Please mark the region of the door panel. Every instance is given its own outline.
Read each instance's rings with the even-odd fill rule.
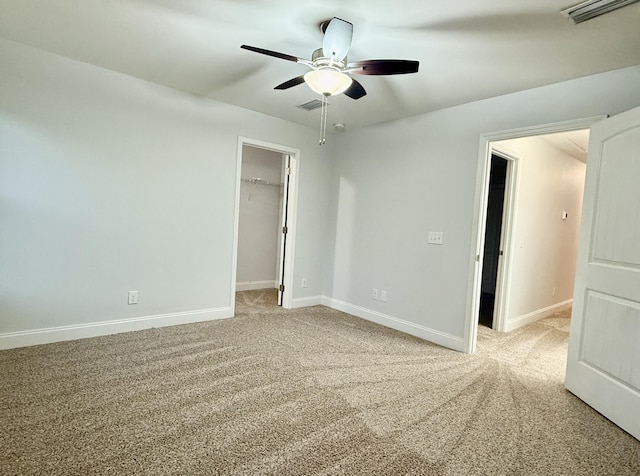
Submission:
[[[640,347],[637,342],[640,335],[640,305],[636,302],[618,298],[589,290],[585,307],[583,327],[583,345],[581,359],[585,364],[618,380],[622,383],[626,383],[633,389],[640,392]]]
[[[640,185],[640,107],[601,122],[592,127],[587,165],[587,172],[570,338],[566,380],[566,388],[635,437],[640,439]]]
[[[600,175],[596,193],[598,197],[595,219],[593,260],[607,261],[625,266],[640,266],[640,247],[638,243],[640,236],[640,205],[640,154],[628,154],[626,150],[640,150],[640,129],[633,128],[609,139],[603,144],[602,159],[600,169]],[[610,190],[616,193],[606,193]],[[635,205],[630,207],[628,202]]]

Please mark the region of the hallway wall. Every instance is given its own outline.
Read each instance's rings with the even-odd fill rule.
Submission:
[[[507,251],[511,254],[510,289],[506,310],[506,331],[511,330],[544,317],[571,305],[575,273],[586,165],[575,158],[559,150],[541,136],[535,136],[493,143],[498,148],[509,151],[520,158],[516,202],[514,208],[514,223],[512,248]],[[567,220],[562,219],[562,212],[567,212]]]

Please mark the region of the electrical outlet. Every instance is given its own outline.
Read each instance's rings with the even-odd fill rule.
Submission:
[[[379,294],[378,289],[373,288],[372,291],[371,298],[374,300],[378,300],[378,296]]]
[[[307,288],[308,286],[308,282],[307,278],[302,278],[301,283],[301,287],[303,288]]]
[[[128,294],[128,303],[129,305],[138,304],[138,291],[136,290],[134,291],[129,291]]]
[[[383,302],[387,302],[387,291],[385,290],[381,290],[380,293],[380,301]]]
[[[428,243],[431,244],[438,245],[442,245],[443,243],[443,232],[429,232],[428,235]]]

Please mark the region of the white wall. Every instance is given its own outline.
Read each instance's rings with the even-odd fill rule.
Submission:
[[[282,234],[280,227],[283,190],[282,184],[283,154],[249,146],[243,146],[239,216],[238,257],[236,282],[239,290],[273,288],[278,280],[278,258],[280,254],[280,238]],[[261,178],[265,183],[252,183],[250,179]]]
[[[515,219],[513,233],[515,241],[511,253],[510,291],[506,313],[507,324],[506,331],[547,316],[565,305],[573,298],[577,251],[586,165],[575,158],[559,150],[541,136],[494,142],[494,145],[519,157],[519,177],[516,185],[517,195],[514,210]],[[568,220],[562,220],[562,211],[568,212]]]
[[[479,137],[484,133],[603,114],[614,114],[640,104],[640,66],[482,101],[333,136],[325,148],[318,148],[316,130],[167,88],[0,39],[0,347],[49,340],[53,337],[32,330],[70,325],[55,335],[67,337],[118,330],[159,324],[143,320],[105,325],[108,321],[166,315],[180,322],[228,315],[232,306],[231,283],[236,162],[238,135],[301,149],[293,302],[312,303],[324,294],[323,302],[455,348],[462,348],[468,287]],[[444,246],[426,246],[427,231],[444,231]],[[388,303],[370,300],[371,287],[388,291]],[[140,304],[127,307],[125,294],[131,289],[140,290]],[[308,288],[298,288],[302,277],[308,278]]]
[[[474,222],[474,203],[481,134],[606,114],[615,114],[640,104],[640,67],[634,67],[472,103],[348,133],[333,137],[334,201],[334,232],[336,237],[326,269],[325,291],[327,303],[453,348],[462,349],[472,264],[470,260]],[[444,231],[444,246],[426,245],[428,231]],[[388,290],[388,303],[371,300],[371,288]]]
[[[325,234],[316,231],[328,228],[330,175],[317,144],[317,130],[195,96],[6,41],[0,41],[0,348],[169,323],[228,316],[232,310],[231,280],[238,135],[300,149],[298,227],[296,240],[295,275],[309,277],[309,288],[293,290],[294,299],[322,294],[322,250],[326,249]],[[139,290],[139,305],[127,306],[128,290]],[[33,331],[61,327],[54,332]],[[159,320],[147,320],[154,316],[165,316]]]

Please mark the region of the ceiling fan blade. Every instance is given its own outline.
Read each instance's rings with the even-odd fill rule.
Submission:
[[[373,75],[389,75],[414,73],[418,72],[419,62],[410,60],[366,60],[347,64],[347,71],[354,74]]]
[[[351,85],[344,93],[345,95],[355,100],[359,99],[367,94],[363,86],[357,81],[354,78]]]
[[[289,61],[295,62],[299,62],[301,59],[294,56],[265,49],[251,46],[247,45],[241,45],[241,48],[258,53],[278,58]]]
[[[298,85],[304,83],[304,75],[302,75],[282,83],[274,88],[274,89],[281,90],[289,89],[290,88]]]
[[[341,61],[346,57],[351,45],[353,33],[353,26],[350,22],[334,17],[329,23],[324,34],[323,45],[323,55],[328,58],[332,58],[336,61]]]

